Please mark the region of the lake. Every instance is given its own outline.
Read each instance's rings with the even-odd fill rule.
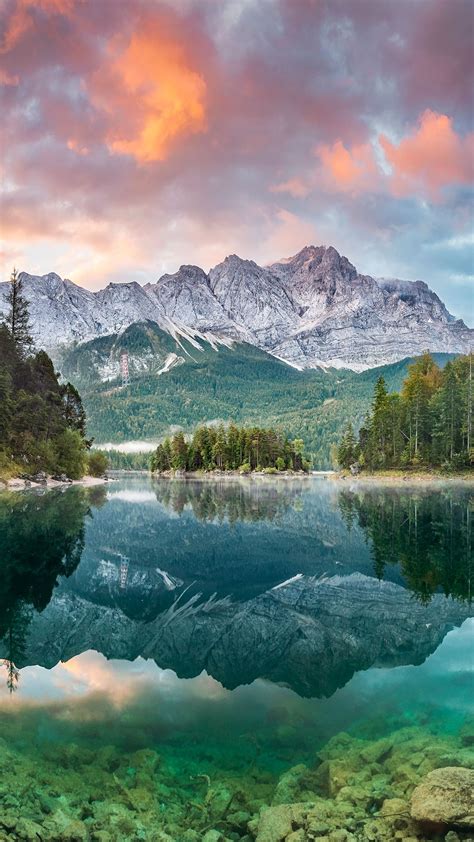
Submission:
[[[0,840],[182,840],[188,842],[343,840],[444,839],[444,834],[415,826],[408,813],[411,792],[430,770],[444,766],[474,766],[472,555],[473,487],[463,483],[432,487],[391,487],[320,479],[164,480],[130,475],[98,487],[0,493]]]

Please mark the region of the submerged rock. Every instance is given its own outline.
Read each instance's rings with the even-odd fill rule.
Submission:
[[[474,770],[460,767],[446,767],[437,769],[428,774],[413,792],[411,802],[411,814],[413,819],[429,827],[456,827],[474,829]]]
[[[307,810],[307,804],[287,804],[271,807],[262,811],[258,825],[257,834],[256,838],[258,842],[281,842],[287,839],[293,831],[303,826]]]

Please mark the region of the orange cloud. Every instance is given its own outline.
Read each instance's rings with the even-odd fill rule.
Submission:
[[[88,154],[89,150],[86,146],[80,144],[78,140],[71,137],[67,142],[67,148],[72,151],[79,155],[83,156]]]
[[[377,179],[378,173],[372,146],[368,143],[354,146],[350,149],[346,148],[341,140],[337,140],[333,145],[321,145],[315,150],[322,163],[325,178],[340,192],[359,193],[373,188]]]
[[[182,45],[165,37],[156,26],[152,31],[144,29],[134,34],[124,50],[116,41],[111,44],[109,62],[94,75],[91,84],[91,92],[94,103],[109,115],[110,127],[105,140],[112,153],[132,155],[140,164],[166,159],[175,138],[206,131],[206,83],[200,74],[190,67]]]
[[[21,39],[34,23],[34,14],[36,10],[48,14],[62,14],[69,15],[72,11],[76,0],[16,0],[12,13],[7,22],[3,41],[0,47],[0,53],[5,53],[10,51]]]
[[[471,183],[474,173],[474,134],[467,135],[463,138],[456,133],[448,116],[427,110],[422,115],[417,128],[412,134],[402,139],[398,145],[391,143],[385,135],[379,136],[379,142],[392,169],[391,188],[395,195],[401,196],[418,192],[427,192],[433,200],[439,199],[441,189],[449,185]]]

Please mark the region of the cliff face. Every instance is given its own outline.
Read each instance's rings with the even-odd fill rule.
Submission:
[[[467,353],[474,342],[474,331],[451,315],[435,293],[422,281],[379,280],[359,274],[354,266],[332,247],[308,246],[292,257],[265,267],[232,254],[206,274],[200,267],[183,265],[174,275],[165,275],[155,283],[142,286],[136,283],[110,284],[104,289],[93,293],[53,274],[35,276],[22,273],[26,296],[29,300],[33,332],[38,342],[49,351],[61,346],[119,332],[131,324],[150,320],[170,333],[184,329],[251,343],[300,368],[322,365],[360,370],[416,355],[427,349],[436,352]],[[0,313],[5,312],[7,284],[0,284]]]

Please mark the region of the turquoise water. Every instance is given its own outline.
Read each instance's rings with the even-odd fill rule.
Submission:
[[[433,489],[345,486],[325,480],[153,481],[137,475],[93,489],[0,494],[0,553],[3,587],[0,598],[0,628],[3,681],[0,693],[0,839],[205,839],[280,840],[301,830],[298,839],[327,838],[338,830],[347,839],[444,838],[444,830],[415,827],[409,816],[410,793],[427,772],[441,765],[474,766],[473,750],[472,492],[464,485]],[[283,804],[304,804],[288,832],[267,829]]]

